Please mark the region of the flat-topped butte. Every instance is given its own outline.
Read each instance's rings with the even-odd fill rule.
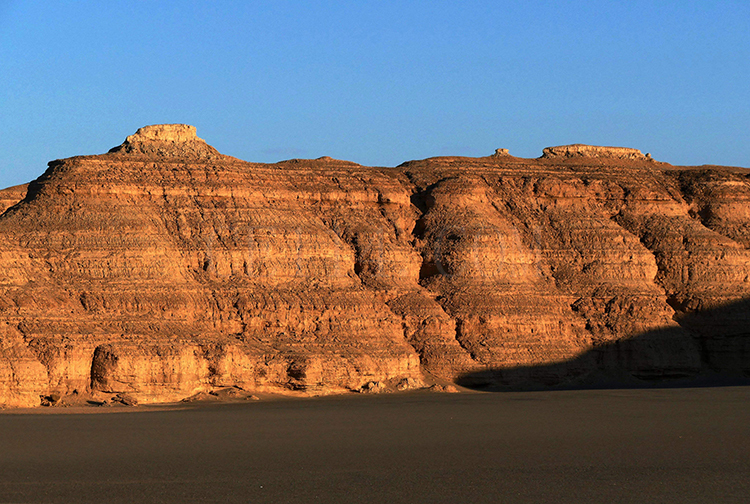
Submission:
[[[596,146],[583,144],[572,144],[570,145],[556,146],[544,148],[542,158],[577,157],[605,158],[620,159],[651,160],[650,154],[644,155],[639,149],[620,147]]]

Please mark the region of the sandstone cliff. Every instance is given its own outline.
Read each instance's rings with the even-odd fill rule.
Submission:
[[[557,385],[612,371],[643,380],[693,375],[709,371],[743,376],[750,372],[747,298],[750,294],[750,177],[747,170],[716,167],[682,168],[655,162],[634,149],[570,146],[546,149],[540,159],[519,159],[504,153],[483,158],[433,158],[390,168],[367,167],[328,158],[259,164],[224,156],[196,136],[195,128],[184,125],[145,126],[107,154],[52,161],[44,175],[26,186],[0,191],[0,405],[33,406],[43,398],[87,393],[107,398],[126,394],[144,402],[169,401],[225,387],[310,394],[412,387],[435,381],[514,387]]]
[[[7,209],[24,199],[28,189],[27,183],[22,185],[16,186],[0,190],[0,214],[4,213]]]

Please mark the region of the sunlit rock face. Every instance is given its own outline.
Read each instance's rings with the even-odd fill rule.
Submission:
[[[0,190],[0,214],[4,212],[10,207],[16,204],[24,198],[26,194],[28,186],[25,184]]]
[[[567,158],[574,157],[599,158],[624,159],[645,160],[650,158],[649,154],[645,155],[639,150],[631,148],[594,146],[582,144],[574,144],[570,145],[558,146],[544,148],[542,158],[556,158],[563,157]]]
[[[130,156],[141,155],[156,157],[172,157],[203,158],[222,157],[219,153],[202,139],[197,137],[197,131],[194,126],[182,124],[164,124],[146,126],[138,129],[135,134],[128,136],[122,144],[110,150],[110,153],[122,153]]]
[[[521,388],[575,383],[608,371],[639,380],[692,376],[705,371],[740,374],[750,371],[746,299],[750,294],[750,217],[748,171],[717,167],[688,170],[653,161],[633,149],[574,146],[546,149],[542,159],[520,159],[506,153],[480,158],[436,158],[406,163],[396,168],[373,168],[327,158],[255,164],[224,156],[200,139],[191,125],[145,126],[107,154],[58,160],[35,182],[0,193],[0,405],[39,406],[41,397],[71,394],[128,395],[142,402],[172,401],[219,388],[310,394],[411,387],[436,381]]]

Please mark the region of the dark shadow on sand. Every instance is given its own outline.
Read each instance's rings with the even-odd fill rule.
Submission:
[[[489,391],[569,389],[672,387],[697,387],[750,385],[750,298],[709,309],[697,310],[689,313],[677,312],[675,318],[679,326],[645,332],[629,339],[601,344],[571,360],[551,364],[508,368],[490,368],[460,376],[455,383],[468,388]]]

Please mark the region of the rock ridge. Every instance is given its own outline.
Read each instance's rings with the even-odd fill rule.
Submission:
[[[561,158],[581,157],[600,158],[621,159],[642,160],[651,159],[650,153],[645,155],[638,149],[619,147],[609,147],[580,144],[571,144],[544,148],[542,158]]]
[[[325,157],[268,164],[244,162],[218,153],[186,125],[144,126],[111,153],[54,161],[40,179],[0,193],[0,289],[0,406],[33,406],[89,396],[94,403],[174,401],[229,390],[309,395],[350,392],[381,392],[454,383],[476,387],[534,388],[585,383],[606,372],[640,383],[712,373],[738,377],[750,376],[750,308],[750,170],[673,166],[601,147],[566,149],[543,159],[519,159],[503,152],[482,158],[442,157],[407,162],[395,168],[368,167]],[[573,163],[561,152],[604,155],[608,163]]]

